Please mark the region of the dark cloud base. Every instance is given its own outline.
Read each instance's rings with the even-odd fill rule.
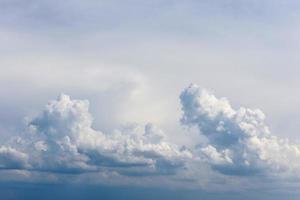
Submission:
[[[0,193],[1,199],[10,200],[37,200],[41,199],[46,200],[65,200],[69,199],[76,200],[97,199],[116,200],[114,199],[147,200],[167,199],[178,200],[202,200],[200,199],[209,200],[241,200],[239,199],[248,200],[266,200],[270,199],[274,200],[289,199],[291,200],[296,199],[297,195],[287,194],[276,194],[271,192],[269,193],[265,191],[248,191],[247,193],[243,192],[212,193],[198,190],[177,190],[165,189],[149,188],[129,187],[101,186],[73,185],[51,184],[40,184],[18,183],[0,183]]]

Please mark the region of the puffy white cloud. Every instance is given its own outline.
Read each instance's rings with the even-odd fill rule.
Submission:
[[[191,85],[182,92],[180,97],[182,105],[183,115],[181,121],[185,125],[198,127],[202,135],[206,137],[207,141],[202,141],[194,148],[181,147],[169,141],[163,131],[153,124],[140,125],[136,124],[128,124],[110,133],[104,133],[93,128],[93,119],[89,111],[89,102],[85,100],[75,100],[64,94],[60,95],[57,100],[50,101],[41,113],[29,120],[27,131],[0,146],[0,169],[26,169],[32,171],[40,171],[75,174],[89,172],[108,172],[131,176],[166,175],[175,174],[186,179],[198,179],[197,174],[208,165],[215,173],[221,175],[233,175],[274,174],[299,172],[300,166],[300,148],[285,139],[281,139],[271,135],[269,130],[264,121],[266,117],[262,111],[245,108],[234,109],[226,98],[216,98],[210,91],[202,90],[197,85]]]
[[[18,137],[15,141],[15,147],[24,153],[18,151],[12,148],[1,147],[0,152],[0,163],[6,168],[24,168],[32,170],[49,171],[63,173],[80,173],[88,171],[98,171],[105,167],[110,167],[120,173],[131,175],[172,174],[178,169],[183,167],[187,158],[191,158],[192,154],[187,150],[176,145],[166,141],[164,133],[157,127],[152,124],[148,124],[144,126],[134,124],[125,126],[121,129],[117,130],[110,134],[103,133],[92,128],[92,117],[89,111],[89,102],[85,100],[73,100],[68,96],[63,94],[56,100],[49,102],[42,113],[30,121],[28,131],[23,137]],[[24,164],[28,161],[29,165]]]
[[[192,84],[181,93],[180,97],[182,105],[183,115],[181,121],[184,124],[190,126],[197,126],[202,134],[208,139],[207,143],[201,144],[199,148],[195,151],[200,156],[216,170],[224,174],[237,175],[250,175],[262,173],[281,172],[299,172],[300,168],[300,148],[296,145],[292,144],[286,139],[281,139],[271,135],[269,130],[265,123],[265,116],[263,112],[258,109],[251,109],[242,107],[236,110],[232,108],[228,100],[224,98],[217,98],[210,92],[204,89],[200,89],[197,85]]]

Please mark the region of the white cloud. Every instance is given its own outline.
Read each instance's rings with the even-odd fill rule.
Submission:
[[[136,125],[129,125],[110,134],[103,133],[92,128],[92,117],[89,111],[89,102],[86,100],[72,100],[68,95],[60,95],[59,99],[49,102],[43,112],[38,116],[31,120],[29,124],[28,133],[22,138],[18,137],[18,144],[14,145],[26,153],[22,153],[12,148],[1,147],[1,155],[0,164],[8,168],[11,166],[15,169],[15,164],[19,168],[42,171],[50,171],[62,173],[80,173],[100,170],[104,167],[111,167],[123,174],[132,175],[169,174],[174,174],[177,169],[184,167],[185,160],[192,157],[190,152],[166,141],[164,133],[157,127],[152,124],[147,124],[146,126]],[[21,164],[26,159],[30,164],[30,166]]]
[[[202,145],[196,151],[200,156],[216,170],[224,174],[237,175],[269,174],[281,172],[299,172],[300,168],[300,149],[297,145],[292,144],[286,139],[281,139],[271,135],[269,129],[265,123],[265,115],[260,109],[251,109],[242,107],[236,110],[232,108],[228,100],[224,98],[217,98],[210,92],[204,89],[202,90],[196,85],[192,84],[182,92],[180,97],[182,105],[183,115],[181,120],[183,124],[190,126],[197,126],[202,134],[207,137],[208,142]]]
[[[300,166],[300,150],[298,146],[292,144],[287,140],[272,136],[264,121],[266,117],[262,111],[245,108],[234,109],[226,98],[216,98],[212,93],[206,90],[201,90],[197,85],[191,85],[182,92],[180,97],[182,105],[183,115],[181,120],[183,124],[198,127],[201,133],[208,141],[194,141],[200,145],[183,147],[171,142],[169,137],[173,135],[166,136],[164,132],[156,126],[152,124],[141,125],[132,123],[127,124],[112,132],[103,132],[96,130],[93,126],[93,119],[89,109],[89,100],[76,100],[67,95],[62,94],[55,100],[49,102],[42,112],[29,120],[27,131],[5,142],[0,147],[0,168],[7,170],[14,169],[30,171],[30,176],[42,171],[48,174],[56,173],[58,177],[63,177],[67,174],[81,174],[80,178],[89,174],[102,174],[107,177],[117,177],[115,181],[126,180],[137,183],[129,178],[133,176],[142,176],[149,181],[157,175],[177,175],[172,178],[165,178],[166,184],[177,180],[189,187],[197,185],[204,188],[214,185],[219,185],[218,180],[226,181],[230,186],[246,180],[239,176],[260,175],[271,175],[286,174],[291,175],[299,172]],[[185,183],[180,180],[185,180],[190,183]],[[235,175],[234,178],[226,175]]]

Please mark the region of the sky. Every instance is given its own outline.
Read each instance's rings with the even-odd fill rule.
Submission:
[[[229,199],[298,199],[300,182],[300,139],[298,135],[300,114],[299,69],[300,31],[300,2],[291,0],[282,1],[276,0],[155,0],[149,1],[127,0],[67,0],[63,1],[53,0],[0,0],[0,199],[101,199],[206,199],[210,200]]]

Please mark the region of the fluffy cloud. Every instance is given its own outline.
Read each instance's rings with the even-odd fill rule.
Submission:
[[[57,100],[50,101],[42,112],[28,122],[27,131],[11,139],[0,147],[0,169],[26,169],[32,171],[39,171],[76,174],[78,173],[106,171],[123,175],[132,176],[167,175],[178,173],[189,179],[196,179],[197,169],[209,167],[219,174],[241,176],[267,174],[298,173],[300,168],[300,150],[298,146],[292,144],[287,140],[272,136],[264,121],[265,117],[264,113],[257,109],[239,108],[233,109],[228,100],[224,98],[217,98],[207,90],[201,90],[197,85],[191,85],[182,92],[180,96],[183,113],[181,121],[184,125],[198,127],[201,134],[206,137],[206,141],[202,141],[195,147],[182,147],[168,141],[165,133],[153,124],[140,125],[136,124],[128,124],[110,133],[104,133],[93,128],[93,120],[89,110],[89,102],[85,100],[75,100],[64,94],[59,96]]]
[[[263,173],[294,172],[299,172],[300,166],[300,148],[292,144],[286,139],[281,139],[271,135],[269,130],[265,123],[265,115],[260,109],[251,109],[242,107],[236,110],[232,108],[228,100],[224,98],[217,98],[211,93],[205,89],[201,90],[197,85],[192,84],[181,93],[180,97],[182,105],[183,115],[181,121],[185,125],[198,127],[201,134],[207,138],[207,142],[200,145],[195,151],[203,160],[211,165],[213,169],[224,174],[235,175],[250,175]]]
[[[17,137],[10,143],[14,147],[8,147],[4,146],[0,147],[0,168],[13,168],[64,173],[79,173],[91,171],[98,171],[106,167],[110,167],[120,173],[131,175],[170,174],[175,173],[177,169],[182,168],[186,159],[192,157],[191,153],[187,150],[165,141],[165,134],[158,128],[152,124],[147,124],[146,126],[134,125],[129,125],[110,134],[103,133],[92,128],[92,118],[89,112],[89,102],[84,100],[72,100],[68,95],[62,95],[56,100],[49,102],[43,112],[29,122],[28,132],[21,137]]]

